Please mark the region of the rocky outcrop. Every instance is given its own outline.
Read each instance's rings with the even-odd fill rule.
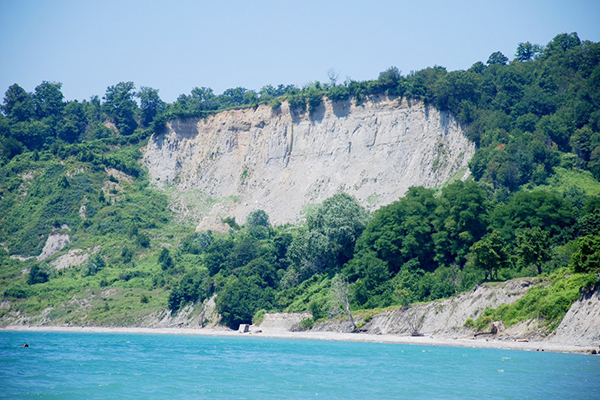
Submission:
[[[590,343],[594,343],[600,346],[600,284],[597,284],[595,288],[582,294],[582,297],[572,305],[557,329],[552,341],[566,343],[570,343],[578,345]]]
[[[82,249],[72,249],[51,262],[50,264],[59,270],[72,267],[81,265],[86,262],[89,258],[90,254]]]
[[[303,313],[265,313],[263,321],[257,325],[258,328],[263,329],[269,332],[294,331],[302,321],[312,317],[310,313],[305,312]]]
[[[44,260],[50,257],[61,250],[69,244],[70,240],[70,235],[67,233],[55,231],[50,234],[45,244],[41,254],[37,258],[38,262]]]
[[[327,100],[311,114],[293,111],[286,102],[277,110],[265,105],[254,108],[226,111],[204,119],[175,120],[169,123],[165,132],[153,135],[145,151],[144,159],[154,183],[180,192],[196,190],[196,208],[182,205],[178,209],[199,221],[207,215],[232,216],[242,223],[252,210],[265,209],[274,224],[297,221],[307,205],[318,203],[342,190],[354,196],[365,206],[373,209],[397,200],[411,186],[435,187],[454,177],[465,178],[469,174],[467,165],[475,150],[474,146],[464,135],[460,125],[451,115],[420,103],[409,103],[403,99],[379,98],[357,106],[353,101],[333,102]]]

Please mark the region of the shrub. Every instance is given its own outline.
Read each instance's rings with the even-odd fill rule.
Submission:
[[[82,273],[83,277],[96,275],[100,271],[106,267],[105,259],[99,254],[93,254],[90,258],[84,267]]]
[[[150,238],[145,234],[141,233],[137,235],[137,242],[141,247],[146,248],[150,247]]]
[[[576,249],[571,258],[571,265],[575,272],[587,273],[590,272],[600,272],[600,236],[589,235],[579,238],[576,242]]]
[[[313,318],[306,318],[302,320],[301,320],[298,326],[301,331],[311,330],[314,325],[314,321]]]
[[[301,95],[292,95],[294,96],[289,96],[288,100],[290,107],[290,109],[295,110],[302,112],[306,111],[306,99]]]
[[[265,315],[267,312],[267,311],[263,309],[259,309],[254,315],[252,319],[252,324],[255,325],[259,325],[264,321]]]
[[[24,299],[30,296],[31,292],[28,288],[21,285],[14,285],[4,291],[4,297],[7,298],[20,299]]]
[[[30,270],[30,271],[27,282],[30,286],[31,285],[48,282],[47,281],[49,280],[49,276],[47,272],[40,267],[40,266],[36,264]]]
[[[270,100],[268,104],[273,110],[278,110],[281,106],[282,103],[280,98],[275,98],[271,100]]]

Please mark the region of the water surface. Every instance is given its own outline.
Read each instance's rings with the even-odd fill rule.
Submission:
[[[301,399],[308,398],[347,399],[600,399],[600,357],[580,355],[491,349],[455,348],[451,347],[260,338],[244,336],[234,337],[99,333],[31,332],[0,332],[0,399],[241,399]],[[30,348],[22,348],[23,343],[28,343]]]

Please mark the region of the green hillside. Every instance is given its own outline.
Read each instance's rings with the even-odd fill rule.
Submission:
[[[403,75],[393,66],[371,81],[313,82],[302,88],[286,85],[263,87],[259,92],[235,87],[216,96],[210,88],[196,88],[171,104],[161,101],[158,90],[125,82],[109,87],[103,97],[80,101],[64,101],[60,83],[43,82],[29,94],[16,83],[7,89],[0,110],[0,269],[0,325],[12,323],[139,325],[169,308],[174,314],[188,304],[200,303],[216,294],[216,304],[226,326],[249,322],[258,311],[311,311],[315,319],[328,317],[331,306],[331,280],[348,284],[352,310],[371,309],[444,298],[470,289],[483,281],[542,275],[555,284],[548,291],[531,296],[544,297],[542,318],[555,328],[581,288],[596,283],[600,267],[600,44],[581,40],[573,33],[558,35],[545,46],[519,43],[512,61],[498,51],[465,71],[450,71],[438,66]],[[426,103],[455,114],[478,149],[470,164],[472,180],[449,183],[438,189],[411,188],[403,198],[370,214],[351,195],[339,194],[308,210],[303,225],[272,226],[265,211],[254,211],[246,221],[224,220],[230,227],[229,233],[194,232],[194,226],[174,219],[167,194],[150,184],[140,153],[148,138],[174,118],[203,117],[223,110],[267,104],[277,109],[285,100],[299,112],[313,113],[326,96],[335,101],[350,99],[358,104],[381,94]],[[44,260],[37,260],[49,235],[69,237],[68,246]],[[487,315],[511,320],[528,318],[533,311],[523,308],[520,312],[490,311]]]

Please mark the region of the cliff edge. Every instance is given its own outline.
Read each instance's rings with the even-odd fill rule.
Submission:
[[[352,101],[332,102],[326,99],[312,114],[297,111],[284,102],[277,110],[263,104],[255,108],[225,111],[204,119],[175,120],[169,123],[165,132],[153,135],[145,151],[144,158],[153,181],[160,187],[169,188],[175,210],[189,218],[199,221],[206,216],[232,216],[242,222],[252,210],[264,209],[275,224],[299,221],[303,209],[342,191],[352,194],[367,208],[374,209],[397,200],[412,186],[434,187],[454,178],[464,179],[469,175],[468,164],[476,148],[465,136],[460,125],[451,115],[419,102],[410,103],[403,99],[383,97],[357,105]]]

